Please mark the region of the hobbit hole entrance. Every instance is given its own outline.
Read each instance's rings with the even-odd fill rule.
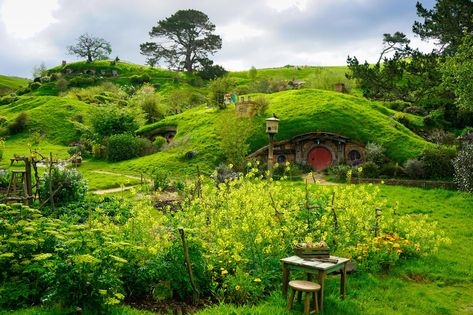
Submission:
[[[332,153],[327,148],[320,146],[313,148],[309,153],[307,159],[307,161],[311,166],[314,170],[322,170],[328,168],[332,163]]]

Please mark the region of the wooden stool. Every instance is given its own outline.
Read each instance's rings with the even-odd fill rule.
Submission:
[[[315,312],[318,312],[318,306],[317,291],[319,291],[321,287],[319,284],[313,282],[301,280],[295,280],[289,282],[289,286],[292,290],[291,289],[291,294],[288,301],[287,310],[291,310],[292,308],[296,290],[301,298],[302,292],[305,292],[305,296],[304,313],[306,315],[310,314],[310,295],[312,294],[313,299],[314,303],[314,308]]]

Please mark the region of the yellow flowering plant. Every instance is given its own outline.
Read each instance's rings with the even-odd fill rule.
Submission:
[[[204,245],[209,263],[213,268],[214,288],[220,289],[231,278],[235,276],[236,269],[240,268],[255,278],[263,279],[263,284],[270,287],[280,281],[280,266],[279,259],[293,254],[293,245],[305,241],[325,241],[331,249],[333,254],[354,258],[360,257],[362,269],[376,269],[381,262],[386,261],[395,263],[399,258],[427,254],[437,249],[445,240],[442,233],[433,227],[435,225],[423,216],[401,216],[396,214],[396,209],[388,207],[385,200],[379,197],[379,187],[372,185],[342,185],[331,187],[316,185],[304,188],[288,184],[283,180],[268,180],[255,169],[247,164],[248,173],[219,185],[204,184],[199,198],[188,198],[182,205],[182,211],[175,214],[169,223],[183,226],[196,232]],[[399,248],[388,251],[381,241],[380,236],[386,234],[399,235]],[[222,274],[223,269],[229,273]],[[420,244],[417,249],[414,244]]]

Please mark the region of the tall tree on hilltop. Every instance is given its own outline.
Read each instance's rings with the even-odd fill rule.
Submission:
[[[67,46],[68,54],[87,58],[87,62],[91,62],[95,60],[103,60],[108,58],[112,50],[109,42],[102,38],[94,37],[86,33],[78,37],[76,45]]]
[[[412,29],[414,33],[420,36],[422,40],[429,39],[435,39],[440,46],[439,52],[454,55],[462,40],[463,34],[473,32],[473,1],[469,0],[438,0],[433,9],[429,10],[423,7],[423,5],[419,2],[416,3],[417,15],[421,18],[423,18],[423,22],[415,21]]]
[[[215,31],[215,25],[211,23],[207,15],[199,11],[190,9],[188,10],[180,10],[166,19],[158,21],[157,26],[154,26],[149,34],[151,38],[156,37],[159,42],[147,42],[140,45],[141,54],[147,56],[147,63],[153,66],[162,60],[171,68],[184,69],[190,74],[200,64],[202,60],[208,60],[208,55],[216,52],[222,45],[222,40],[220,36],[212,33]]]

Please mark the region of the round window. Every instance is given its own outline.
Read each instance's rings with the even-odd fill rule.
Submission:
[[[357,165],[361,163],[362,163],[362,158],[361,153],[357,150],[351,150],[348,154],[348,158],[349,162],[353,165]]]
[[[286,157],[283,155],[279,155],[277,158],[277,163],[282,164],[286,162]]]

